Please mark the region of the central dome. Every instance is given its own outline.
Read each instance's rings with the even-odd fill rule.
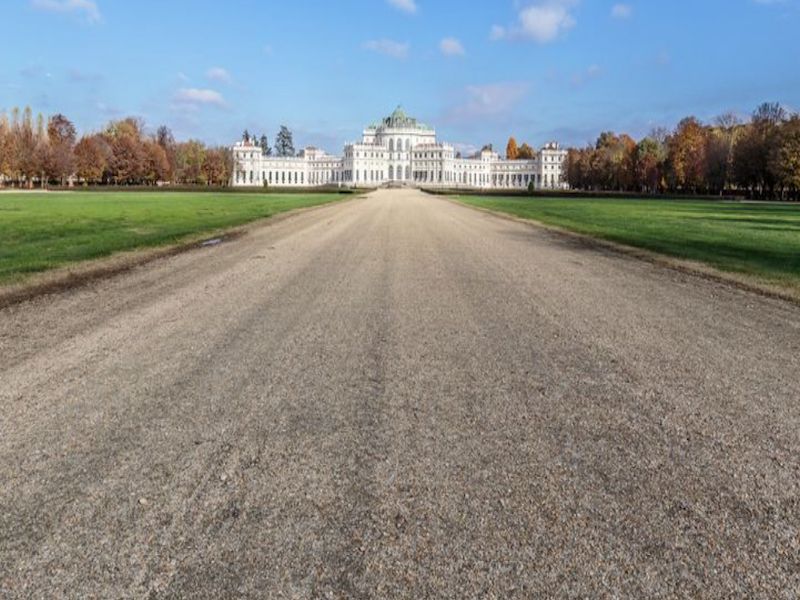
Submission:
[[[383,126],[386,128],[401,128],[427,130],[430,129],[425,125],[418,122],[416,118],[409,117],[402,108],[400,105],[387,118],[383,119]]]

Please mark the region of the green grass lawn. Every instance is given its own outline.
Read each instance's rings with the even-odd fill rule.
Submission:
[[[19,282],[30,274],[90,259],[107,256],[119,251],[171,244],[202,234],[212,234],[221,230],[297,208],[309,207],[345,198],[338,194],[264,194],[148,192],[68,192],[64,193],[0,193],[0,284]]]
[[[503,212],[588,235],[684,259],[700,261],[722,270],[747,274],[775,283],[800,289],[800,205],[662,200],[496,197],[459,196],[458,200],[466,204]]]

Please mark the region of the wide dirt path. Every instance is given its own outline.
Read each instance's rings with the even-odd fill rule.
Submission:
[[[197,597],[346,598],[713,597],[796,598],[800,592],[800,308],[629,258],[412,191],[388,191],[284,219],[232,242],[166,259],[104,282],[0,311],[0,597]]]

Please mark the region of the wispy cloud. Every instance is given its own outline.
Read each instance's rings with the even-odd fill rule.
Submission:
[[[193,109],[197,109],[206,106],[211,106],[219,108],[223,108],[227,106],[223,96],[219,92],[210,89],[182,88],[175,93],[173,100],[175,106]]]
[[[593,64],[584,70],[573,75],[570,82],[574,87],[580,87],[592,80],[596,79],[602,75],[602,69],[598,64]]]
[[[19,75],[26,79],[35,79],[44,77],[45,78],[51,79],[53,76],[44,66],[36,64],[37,65],[31,65],[24,67],[19,70]]]
[[[630,18],[633,14],[633,10],[632,6],[628,4],[619,3],[613,5],[611,11],[611,15],[613,18],[622,20]]]
[[[408,43],[403,43],[388,39],[380,39],[376,40],[368,40],[363,45],[364,49],[379,53],[397,59],[405,59],[408,55],[410,47]]]
[[[73,83],[96,83],[102,81],[104,78],[102,74],[88,72],[75,68],[73,68],[68,70],[67,76],[69,81]]]
[[[36,9],[49,12],[80,14],[90,23],[96,23],[102,21],[102,16],[98,7],[94,0],[30,0],[31,6]]]
[[[468,122],[483,118],[495,118],[508,115],[529,92],[530,84],[523,82],[502,82],[483,85],[472,85],[465,88],[462,101],[449,109],[444,118],[451,122]]]
[[[212,67],[206,72],[206,76],[209,80],[224,83],[230,83],[232,80],[230,73],[225,69],[221,67]]]
[[[518,22],[509,27],[494,25],[490,33],[490,39],[494,40],[509,39],[517,39],[530,40],[542,44],[553,42],[562,34],[575,26],[577,21],[573,14],[573,10],[579,0],[541,0],[536,3],[523,8],[518,12]]]
[[[387,0],[390,5],[404,12],[411,14],[415,14],[418,9],[415,0]]]
[[[451,57],[464,56],[465,54],[465,50],[461,42],[457,39],[453,37],[449,37],[442,39],[439,45],[441,51],[443,55]]]

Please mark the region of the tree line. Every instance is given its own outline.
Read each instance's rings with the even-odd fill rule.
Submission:
[[[626,134],[602,133],[594,145],[579,149],[570,149],[563,173],[566,181],[574,190],[617,191],[654,194],[667,193],[720,195],[730,193],[742,193],[752,198],[800,200],[800,114],[790,114],[778,104],[766,103],[758,107],[746,123],[729,113],[706,125],[693,117],[684,118],[673,131],[658,128],[638,142]]]
[[[162,126],[149,136],[141,119],[131,117],[112,121],[100,132],[86,134],[79,138],[75,125],[64,115],[58,114],[46,118],[40,114],[34,119],[31,108],[15,109],[10,114],[0,113],[0,186],[25,187],[80,184],[87,185],[153,185],[160,184],[221,186],[229,183],[233,167],[230,150],[223,147],[208,147],[197,139],[178,143],[168,127]]]

